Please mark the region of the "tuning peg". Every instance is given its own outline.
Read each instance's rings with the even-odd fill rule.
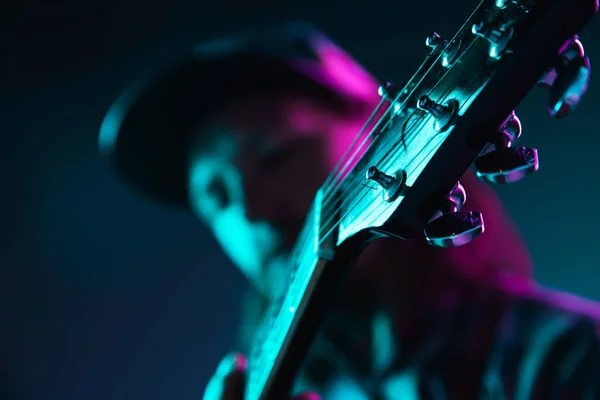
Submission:
[[[401,90],[400,87],[392,82],[388,81],[380,85],[378,89],[378,95],[389,103],[390,110],[389,117],[391,120],[397,116],[406,117],[414,112],[414,108],[406,106],[403,107],[402,96],[404,96],[410,92],[414,86],[409,82],[404,89]]]
[[[495,0],[495,6],[500,9],[505,9],[510,6],[510,7],[519,9],[525,12],[530,12],[532,6],[533,0],[522,1],[524,0]]]
[[[447,42],[445,39],[440,36],[437,32],[433,32],[431,35],[426,38],[426,46],[432,48],[430,49],[435,50],[440,44],[444,44],[444,46]]]
[[[494,59],[499,59],[507,49],[514,35],[514,28],[507,24],[496,26],[487,22],[482,21],[473,25],[471,30],[473,34],[482,38],[489,42],[489,46],[488,55]]]
[[[399,91],[397,87],[393,82],[389,81],[385,82],[379,86],[378,91],[379,96],[385,99],[390,100],[394,100],[397,95],[399,94]]]
[[[444,248],[461,246],[470,242],[484,232],[484,224],[482,214],[478,212],[459,212],[466,200],[466,192],[463,186],[458,182],[451,192],[440,210],[436,212],[427,225],[424,231],[425,237],[427,241],[431,246]]]
[[[375,183],[384,190],[384,199],[387,201],[393,201],[399,196],[406,187],[406,173],[404,170],[400,170],[391,176],[384,173],[374,166],[370,166],[366,172],[366,179]]]
[[[422,95],[417,102],[417,107],[431,115],[434,119],[434,129],[439,132],[445,130],[453,124],[458,111],[458,101],[451,99],[444,105],[435,102],[426,95]]]
[[[540,85],[550,90],[548,109],[551,116],[555,118],[560,118],[564,117],[574,110],[587,90],[591,73],[591,69],[589,59],[585,54],[583,45],[576,35],[564,45],[560,53],[558,64],[550,69],[539,82]]]
[[[434,32],[429,36],[427,37],[425,43],[427,47],[431,48],[431,55],[433,56],[438,54],[443,51],[441,58],[441,65],[446,68],[450,68],[456,59],[458,54],[461,47],[461,40],[454,40],[451,42],[441,36],[438,33]]]
[[[512,148],[511,145],[520,137],[522,130],[520,121],[513,111],[509,116],[500,129],[495,141],[474,163],[474,167],[477,176],[480,180],[489,183],[500,184],[513,183],[523,179],[526,176],[538,170],[539,166],[538,154],[536,149],[525,147]]]

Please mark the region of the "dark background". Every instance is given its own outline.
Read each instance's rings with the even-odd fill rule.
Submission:
[[[203,40],[248,27],[288,19],[308,19],[322,28],[380,78],[407,79],[425,57],[424,38],[433,30],[451,37],[475,6],[477,1],[365,1],[309,0],[291,3],[271,1],[232,2],[112,0],[15,2],[0,5],[0,112],[1,152],[0,274],[0,384],[3,399],[199,399],[216,362],[229,350],[243,279],[218,250],[212,237],[188,214],[161,208],[123,188],[96,152],[96,135],[105,111],[123,87],[147,66],[173,57]],[[537,88],[517,110],[524,125],[523,144],[540,148],[541,172],[525,182],[499,190],[529,243],[536,262],[536,275],[542,283],[597,299],[600,274],[598,247],[598,135],[600,87],[593,79],[588,96],[574,116],[562,121],[552,121],[546,111],[546,92]],[[600,59],[600,16],[580,35],[593,62]]]

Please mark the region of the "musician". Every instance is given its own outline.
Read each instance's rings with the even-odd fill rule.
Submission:
[[[284,255],[292,247],[315,193],[333,169],[379,101],[377,81],[347,53],[310,25],[297,23],[245,36],[235,36],[201,45],[189,56],[124,94],[110,110],[101,129],[100,146],[116,166],[121,177],[138,191],[170,205],[188,208],[211,229],[227,255],[250,281],[235,354],[225,358],[208,386],[204,399],[242,399],[249,340],[268,298],[285,272]],[[531,259],[519,233],[493,190],[468,171],[461,181],[468,194],[465,209],[483,212],[487,231],[470,244],[450,249],[430,248],[422,238],[409,241],[386,239],[371,244],[362,254],[318,336],[295,385],[296,393],[305,390],[317,392],[324,399],[350,399],[599,398],[600,348],[597,329],[598,306],[578,298],[544,289],[533,283]],[[302,398],[317,398],[309,392]]]

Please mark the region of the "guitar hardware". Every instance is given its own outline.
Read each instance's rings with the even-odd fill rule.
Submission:
[[[375,166],[370,166],[366,173],[366,177],[367,179],[375,182],[384,189],[384,197],[386,201],[394,201],[406,188],[405,181],[406,183],[406,175],[405,171],[400,170],[392,176],[386,174],[378,170]]]
[[[434,247],[457,247],[468,243],[484,232],[484,223],[482,214],[478,212],[459,212],[466,201],[466,192],[463,186],[458,181],[445,201],[441,209],[434,214],[424,231],[427,242]]]
[[[583,46],[580,40],[575,36],[565,44],[559,55],[556,65],[552,66],[540,81],[540,85],[550,90],[548,110],[551,116],[555,118],[561,118],[567,116],[570,112],[574,110],[587,90],[591,73],[591,69],[589,59],[585,54]]]
[[[494,142],[487,147],[482,154],[474,161],[474,169],[479,179],[487,183],[500,184],[513,183],[521,180],[530,174],[537,171],[539,167],[538,150],[533,148],[525,147],[512,148],[511,146],[520,136],[522,132],[521,122],[513,111],[501,127]]]
[[[420,109],[425,111],[434,118],[434,128],[438,133],[447,129],[453,124],[458,111],[459,104],[457,100],[451,99],[444,105],[439,104],[432,100],[427,95],[423,95],[418,101],[417,106]]]

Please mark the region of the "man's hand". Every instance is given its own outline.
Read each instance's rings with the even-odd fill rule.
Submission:
[[[203,400],[244,400],[244,393],[246,376],[245,372],[247,365],[247,360],[244,355],[238,353],[228,355],[222,360],[213,376],[210,380],[205,390]],[[321,398],[316,394],[311,392],[307,392],[294,397],[289,400],[318,400]]]

